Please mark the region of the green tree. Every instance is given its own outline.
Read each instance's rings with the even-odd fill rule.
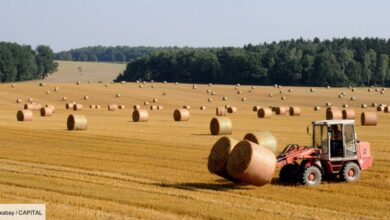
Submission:
[[[37,54],[36,57],[36,62],[38,69],[38,73],[39,77],[43,78],[56,71],[58,66],[58,64],[54,62],[54,54],[51,48],[47,46],[41,45],[39,45],[36,49]]]

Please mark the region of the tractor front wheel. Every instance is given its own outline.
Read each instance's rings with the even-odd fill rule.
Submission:
[[[288,164],[282,167],[279,173],[279,179],[281,183],[291,184],[295,184],[299,182],[299,165],[295,163],[291,164]]]
[[[347,162],[343,167],[340,172],[340,176],[343,181],[350,182],[354,182],[359,180],[360,176],[360,168],[356,163],[352,162]]]
[[[315,186],[321,183],[322,178],[322,174],[320,169],[316,166],[309,166],[303,168],[302,173],[301,183],[307,186]]]

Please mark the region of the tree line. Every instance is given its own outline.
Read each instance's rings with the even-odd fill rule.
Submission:
[[[298,39],[254,45],[250,44],[240,48],[229,47],[219,48],[181,48],[173,50],[166,50],[154,51],[146,56],[140,57],[128,63],[125,71],[117,77],[117,81],[151,80],[162,81],[175,81],[193,83],[216,83],[233,84],[237,83],[248,84],[270,84],[320,86],[344,86],[348,85],[359,86],[367,86],[371,85],[390,86],[390,40],[375,38],[362,38],[323,40],[316,38],[312,40]]]
[[[17,43],[0,42],[0,82],[8,82],[29,80],[36,79],[41,79],[56,71],[58,64],[54,62],[54,54],[51,48],[47,46],[41,45],[34,50],[30,46],[15,44]]]
[[[112,47],[96,46],[91,47],[87,47],[72,49],[68,51],[64,51],[56,53],[55,57],[57,60],[74,61],[88,61],[111,62],[128,62],[134,60],[139,57],[147,55],[155,51],[166,50],[170,50],[170,48],[164,47],[166,48],[160,47],[162,48],[156,47],[138,47],[120,46]]]

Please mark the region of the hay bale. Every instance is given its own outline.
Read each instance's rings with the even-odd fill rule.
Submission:
[[[54,112],[52,108],[48,107],[43,107],[40,109],[40,113],[41,117],[45,117],[52,116]]]
[[[363,108],[363,109],[368,107],[367,104],[363,104],[362,103],[361,108]]]
[[[356,99],[356,97],[352,96],[350,99],[351,101],[355,101]]]
[[[99,105],[94,106],[97,108],[95,109],[100,109],[102,107]]]
[[[280,90],[279,93],[282,94],[285,92],[282,90]]]
[[[55,112],[55,106],[54,105],[46,104],[45,107],[51,108],[53,111],[54,114]]]
[[[260,108],[257,112],[258,119],[259,118],[270,118],[272,115],[272,109],[268,108]]]
[[[275,114],[278,115],[285,115],[287,112],[288,108],[284,106],[277,106],[275,109]]]
[[[158,99],[157,98],[153,98],[152,102],[154,103],[158,102]]]
[[[118,105],[118,108],[122,110],[125,109],[125,105]]]
[[[157,106],[155,105],[150,105],[150,110],[152,111],[157,110]]]
[[[66,97],[62,97],[62,101],[67,101],[69,99]]]
[[[219,116],[221,117],[214,117],[210,122],[210,131],[212,135],[227,135],[232,133],[232,121],[227,117]]]
[[[386,92],[382,91],[379,93],[383,95],[383,94]]]
[[[212,86],[212,83],[209,83],[208,86]]]
[[[288,89],[288,91],[290,94],[293,90],[292,89]]]
[[[207,89],[206,92],[208,94],[212,92],[210,89]]]
[[[118,107],[118,105],[116,104],[110,104],[107,106],[109,112],[110,111],[115,111]]]
[[[282,95],[281,100],[286,100],[286,98],[287,97],[283,96]]]
[[[68,102],[70,103],[66,103],[65,108],[68,109],[73,108],[73,105],[77,103],[74,102]]]
[[[133,104],[133,109],[136,110],[140,109],[142,107],[140,105],[136,104],[134,106]]]
[[[149,103],[148,101],[144,101],[144,105],[146,106],[150,104]]]
[[[159,105],[158,107],[157,105],[157,110],[163,110],[163,106]]]
[[[355,119],[355,111],[352,109],[343,109],[342,114],[342,119]]]
[[[341,94],[339,94],[338,98],[342,98],[345,97]]]
[[[243,140],[236,144],[230,154],[227,161],[226,168],[228,175],[241,180],[246,183],[258,186],[262,186],[266,184],[271,182],[276,166],[276,158],[273,152],[266,148],[254,143],[247,140]]]
[[[60,88],[59,86],[55,86],[54,91],[57,92],[61,89]]]
[[[96,107],[97,106],[92,104],[88,107],[90,107],[90,109],[95,109]]]
[[[73,106],[73,110],[76,111],[81,111],[83,107],[83,106],[84,105],[80,104],[75,103]]]
[[[362,112],[361,115],[361,125],[364,126],[376,126],[377,124],[377,116],[375,112]]]
[[[19,110],[17,113],[16,118],[17,116],[17,121],[32,121],[33,117],[33,114],[31,110],[26,109],[24,110]]]
[[[149,114],[148,114],[147,110],[143,109],[135,109],[132,114],[132,118],[134,122],[147,122],[149,118]]]
[[[275,86],[273,87],[278,88],[278,85],[276,84],[273,85]]]
[[[241,99],[242,103],[243,102],[247,101],[247,99],[248,98],[244,97],[242,98]]]
[[[253,112],[257,112],[260,108],[263,108],[259,105],[254,105],[256,106],[253,106],[252,110],[253,108]]]
[[[68,116],[67,121],[67,129],[70,130],[87,130],[87,120],[85,116],[83,115],[74,115],[72,114]]]
[[[16,103],[22,103],[24,101],[22,99],[18,98],[16,99]]]
[[[216,108],[216,115],[219,116],[225,116],[226,114],[226,108],[221,106],[220,106]]]
[[[326,119],[329,120],[335,120],[342,119],[342,112],[338,109],[334,109],[335,108],[331,109],[328,109],[326,112]]]
[[[16,84],[12,83],[14,84],[11,84],[11,87],[14,88],[16,87]]]
[[[319,106],[315,106],[314,109],[314,111],[318,111],[322,108]]]
[[[212,98],[208,98],[208,102],[212,102],[214,100]]]
[[[190,109],[192,108],[188,105],[183,105],[183,109]]]
[[[368,92],[372,92],[373,91],[372,88],[368,88]]]
[[[389,113],[390,109],[390,107],[389,106],[385,106],[384,111],[385,113]]]
[[[206,110],[206,106],[200,106],[200,110]]]
[[[85,100],[89,100],[89,96],[84,96],[83,99]]]
[[[223,101],[227,101],[228,99],[228,97],[224,96],[222,99]]]
[[[378,106],[377,109],[377,111],[381,112],[384,111],[385,107],[386,106]]]
[[[33,103],[28,103],[24,105],[24,109],[27,110],[36,111],[40,111],[41,107],[42,108],[41,104]]]
[[[301,108],[298,106],[291,106],[289,109],[289,115],[292,116],[300,116],[301,114]]]
[[[255,86],[251,86],[251,90],[254,90],[256,87]]]
[[[81,81],[77,81],[76,84],[76,85],[80,85],[81,83]]]
[[[330,86],[326,86],[327,90],[328,89],[332,88]]]
[[[356,88],[352,88],[352,92],[355,92],[356,90]]]
[[[174,121],[188,121],[190,117],[190,113],[188,109],[175,109],[173,115]]]
[[[105,83],[105,87],[109,87],[109,84],[107,83]]]
[[[274,94],[270,93],[269,92],[268,97],[272,97],[273,95]]]
[[[143,85],[140,85],[137,87],[142,88],[143,88]]]
[[[46,85],[42,82],[38,84],[40,85],[39,86],[43,87],[44,86]]]
[[[26,100],[31,103],[32,101],[33,103],[33,97],[32,99],[31,97]]]
[[[237,107],[233,106],[231,106],[227,108],[227,112],[230,113],[236,113],[237,111]]]
[[[316,89],[312,88],[311,87],[310,92],[314,93],[312,92],[315,92],[315,90]]]
[[[117,98],[121,97],[121,94],[117,93],[116,96]]]
[[[326,107],[330,107],[332,104],[329,102],[328,101],[325,105]]]
[[[267,131],[259,131],[261,132],[256,132],[248,133],[245,135],[243,139],[246,140],[250,141],[257,144],[270,150],[274,153],[276,153],[277,147],[277,141],[275,137],[271,132]]]
[[[379,105],[376,103],[372,103],[371,106],[373,107],[377,107]]]
[[[344,108],[348,108],[350,106],[347,104],[343,104],[342,107]]]
[[[46,90],[46,94],[49,95],[51,93],[50,90]]]
[[[214,91],[210,94],[214,96],[215,94],[216,96],[216,92]]]
[[[228,104],[227,104],[224,106],[226,110],[230,107],[232,107]]]
[[[242,90],[241,92],[240,90],[235,93],[237,94],[242,94]]]

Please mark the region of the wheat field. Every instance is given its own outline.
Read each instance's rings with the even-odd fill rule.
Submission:
[[[370,142],[374,159],[373,167],[363,172],[359,182],[349,184],[337,181],[325,182],[316,187],[281,185],[278,180],[278,169],[271,184],[261,187],[234,184],[208,172],[207,159],[212,145],[221,136],[210,136],[209,123],[215,113],[215,107],[227,104],[237,106],[238,112],[229,115],[233,123],[233,133],[230,137],[240,140],[248,132],[267,130],[273,132],[278,141],[278,151],[282,150],[286,144],[295,143],[308,146],[312,139],[306,132],[306,128],[313,120],[321,120],[325,118],[324,104],[330,102],[337,107],[348,103],[360,116],[362,102],[369,105],[373,102],[389,104],[390,93],[368,92],[366,88],[359,88],[354,92],[347,88],[316,88],[316,92],[311,93],[310,88],[298,87],[284,87],[280,89],[258,85],[251,93],[250,86],[240,85],[241,94],[236,94],[233,85],[199,85],[194,90],[190,84],[154,83],[155,88],[151,87],[152,83],[143,84],[144,88],[140,88],[138,83],[112,84],[106,88],[104,84],[83,82],[79,85],[74,84],[78,79],[70,83],[47,82],[43,87],[34,82],[18,83],[14,89],[10,84],[0,84],[0,203],[45,203],[48,219],[388,219],[390,215],[390,149],[389,138],[390,114],[378,112],[378,127],[362,127],[357,119],[357,134],[359,139]],[[55,105],[56,113],[51,117],[40,117],[37,111],[32,122],[17,122],[16,113],[30,96],[38,103]],[[262,106],[277,105],[297,105],[302,107],[302,115],[297,117],[273,115],[271,119],[259,119],[251,107],[257,104]],[[149,112],[149,123],[133,123],[131,116],[133,103],[142,105],[144,101],[152,102],[152,98],[158,98],[158,104],[164,106],[163,110]],[[72,113],[85,115],[88,120],[88,131],[67,131],[65,118]],[[186,104],[191,106],[191,119],[186,122],[173,122],[173,110]],[[63,96],[84,106],[83,111],[65,110],[65,101],[60,101]],[[108,111],[106,105],[115,103],[127,106],[124,110]],[[102,109],[89,109],[89,104],[100,104]],[[343,90],[347,96],[341,100],[337,96]],[[313,109],[314,104],[323,108],[316,113]],[[212,96],[206,93],[208,88],[217,94]],[[19,104],[15,102],[16,98],[22,98],[24,102]],[[199,110],[200,105],[205,105],[208,110]],[[61,87],[57,93],[53,91],[55,86]],[[228,101],[222,101],[222,96],[228,96]],[[356,101],[350,101],[350,96],[356,96]],[[213,102],[206,102],[209,97],[213,97]],[[89,101],[82,98],[86,95],[90,96]],[[245,103],[240,100],[244,97],[248,98]],[[274,93],[273,97],[267,97],[270,92]],[[376,111],[370,107],[365,111]],[[280,96],[287,96],[283,102]],[[114,95],[121,93],[119,99]]]

